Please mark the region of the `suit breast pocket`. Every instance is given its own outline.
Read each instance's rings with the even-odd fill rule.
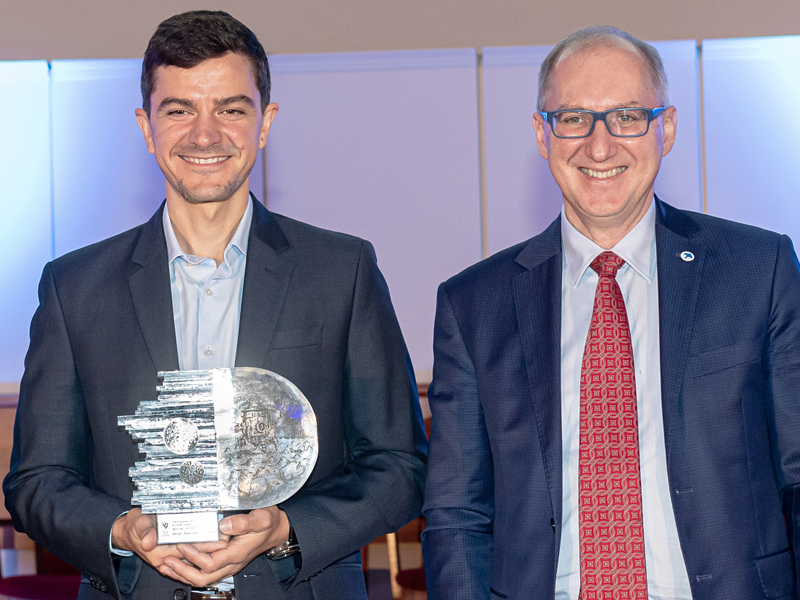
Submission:
[[[320,345],[323,340],[323,330],[322,326],[313,326],[313,327],[276,331],[273,337],[270,347],[271,350],[292,348]]]
[[[761,344],[756,340],[749,342],[741,342],[713,349],[688,357],[686,375],[690,378],[695,378],[721,372],[736,367],[761,360]]]

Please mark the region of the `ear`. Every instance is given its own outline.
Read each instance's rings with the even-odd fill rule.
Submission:
[[[135,110],[137,123],[143,134],[146,144],[148,152],[154,155],[155,151],[153,140],[153,137],[150,124],[150,120],[146,112],[143,109],[139,108]]]
[[[548,160],[548,150],[546,130],[547,126],[542,116],[537,111],[533,116],[532,122],[535,133],[537,146],[541,156],[546,160]]]
[[[677,126],[677,115],[675,106],[670,106],[663,114],[663,145],[662,156],[666,156],[671,150],[675,142]]]
[[[269,103],[266,107],[262,116],[262,123],[259,135],[259,149],[263,149],[265,147],[271,125],[277,113],[279,108],[277,103]]]

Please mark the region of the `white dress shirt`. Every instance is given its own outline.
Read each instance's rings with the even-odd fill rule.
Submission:
[[[642,220],[610,250],[625,260],[616,277],[625,302],[632,336],[637,399],[645,548],[648,594],[649,600],[691,600],[689,581],[682,555],[671,500],[667,471],[661,396],[659,337],[658,282],[655,231],[655,205],[653,201]],[[578,495],[580,384],[583,353],[591,319],[598,276],[589,266],[593,259],[605,250],[579,232],[567,219],[562,208],[561,227],[563,249],[561,311],[561,381],[562,469],[563,482],[561,543],[556,578],[556,600],[578,599],[580,587],[580,557]]]

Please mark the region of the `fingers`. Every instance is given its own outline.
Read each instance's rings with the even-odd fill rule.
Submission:
[[[219,528],[222,533],[231,536],[248,534],[258,531],[262,531],[270,525],[272,519],[268,509],[256,509],[247,514],[238,514],[226,517],[220,521]]]
[[[275,506],[253,510],[246,514],[239,514],[228,516],[221,520],[219,525],[220,531],[224,534],[233,536],[254,533],[267,533],[269,536],[285,522],[286,537],[288,534],[288,519],[283,512]]]
[[[259,534],[248,534],[233,538],[226,548],[209,553],[202,552],[191,546],[180,546],[186,559],[193,564],[201,571],[206,574],[217,574],[222,573],[226,576],[236,574],[257,555],[261,553],[261,544],[263,537]]]
[[[147,518],[141,518],[137,524],[137,535],[141,541],[141,548],[146,552],[151,552],[158,546],[158,537],[155,524],[147,525]]]
[[[211,569],[207,571],[197,568],[188,557],[189,563],[183,561],[172,555],[164,558],[164,564],[158,569],[160,574],[196,587],[206,587],[238,572],[245,565],[235,565],[227,564],[221,569]],[[184,549],[189,553],[194,552],[194,559],[208,566],[210,560],[206,554],[193,550],[188,546]]]
[[[199,569],[209,574],[221,569],[227,564],[220,559],[215,560],[212,554],[219,554],[219,551],[204,551],[198,548],[194,545],[185,545],[181,544],[180,548],[185,558]]]
[[[226,547],[209,553],[201,551],[195,545],[183,544],[178,547],[190,565],[186,565],[174,557],[165,557],[164,564],[176,575],[191,582],[193,586],[203,586],[241,571],[251,560],[271,547],[268,534],[264,532],[253,532],[232,537]]]
[[[212,580],[206,583],[204,582],[197,583],[190,578],[186,577],[172,569],[171,566],[165,563],[158,567],[158,571],[161,575],[191,586],[200,587],[204,587],[220,579]],[[170,561],[175,560],[179,560],[174,557],[169,557]],[[174,564],[185,564],[179,561]]]
[[[115,548],[136,552],[144,544],[148,552],[157,545],[157,533],[155,527],[155,519],[153,515],[142,515],[140,508],[135,508],[115,520],[112,529],[112,543]]]
[[[161,575],[194,587],[203,587],[239,572],[256,556],[288,539],[289,525],[287,516],[275,506],[226,517],[220,523],[221,541],[198,544],[158,545],[155,519],[153,515],[142,515],[139,509],[134,509],[115,523],[112,535],[116,546],[118,537],[124,543],[117,546],[134,552],[149,564],[158,570]]]
[[[175,545],[158,545],[155,515],[142,515],[140,508],[134,508],[116,520],[112,529],[112,542],[115,548],[131,551],[155,568],[162,566],[165,556],[184,557]]]
[[[181,549],[191,546],[201,552],[207,554],[226,548],[228,545],[229,536],[220,535],[220,541],[216,542],[197,543],[189,544],[180,544]]]

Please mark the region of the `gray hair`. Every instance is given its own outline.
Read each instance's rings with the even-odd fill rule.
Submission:
[[[633,50],[643,59],[648,70],[659,102],[661,106],[669,106],[668,81],[661,58],[657,50],[652,46],[632,35],[615,27],[609,26],[592,26],[572,33],[556,45],[542,63],[539,73],[537,110],[543,111],[545,103],[551,90],[554,70],[561,58],[578,51],[599,47],[620,46]]]

